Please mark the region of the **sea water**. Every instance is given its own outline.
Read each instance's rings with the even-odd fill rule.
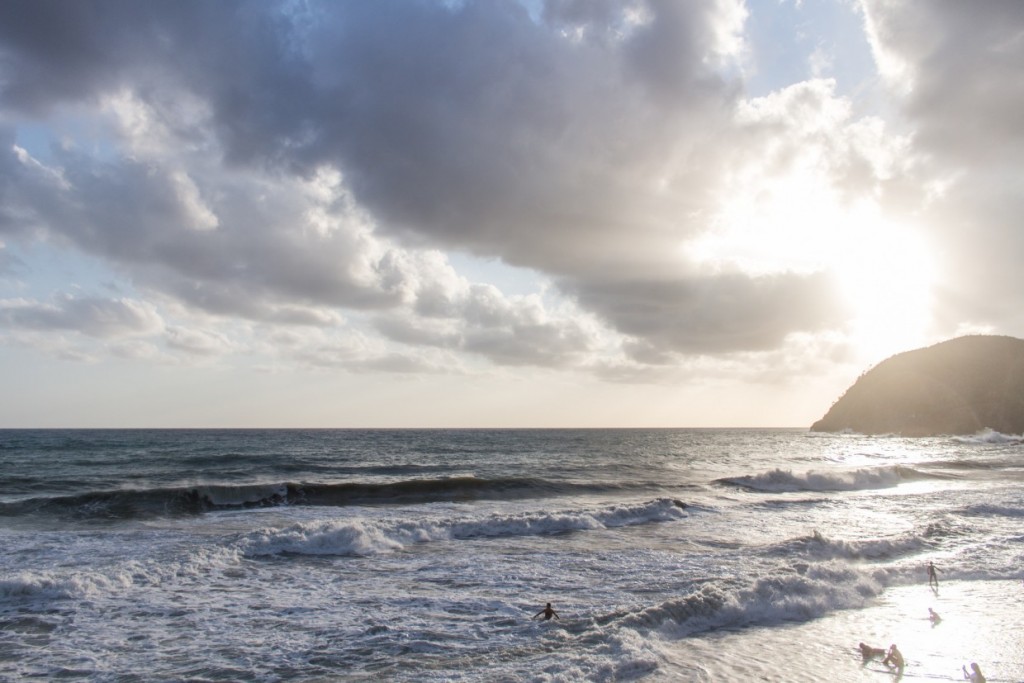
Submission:
[[[894,678],[879,661],[862,663],[856,644],[898,645],[906,660],[905,679],[962,680],[962,666],[976,661],[990,681],[1024,681],[1024,644],[1019,636],[1024,600],[1024,446],[1021,437],[996,434],[918,439],[763,430],[0,430],[0,679],[112,681],[868,681]],[[930,560],[938,567],[939,587],[929,589],[925,567]],[[532,618],[550,601],[560,619]],[[928,607],[943,617],[937,625],[928,620]]]

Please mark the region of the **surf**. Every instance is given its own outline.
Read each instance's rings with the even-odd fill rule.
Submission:
[[[824,493],[831,492],[873,490],[895,488],[904,482],[938,477],[907,466],[895,465],[844,470],[810,470],[802,472],[778,468],[758,474],[719,478],[713,482],[719,485],[729,486],[766,493],[818,492]]]
[[[246,556],[288,555],[323,555],[364,556],[397,551],[410,545],[444,541],[459,541],[489,538],[547,535],[606,529],[652,523],[677,521],[686,517],[685,505],[674,499],[659,499],[649,502],[543,512],[527,512],[516,514],[497,514],[478,517],[442,517],[430,520],[388,522],[359,518],[321,521],[295,524],[282,529],[268,528],[253,532],[239,542],[239,547]]]

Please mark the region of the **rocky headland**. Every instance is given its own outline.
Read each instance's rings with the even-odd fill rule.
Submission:
[[[926,436],[944,434],[972,434],[987,429],[1007,434],[1024,434],[1024,340],[1011,337],[978,335],[957,338],[928,347],[898,354],[887,359],[863,374],[833,405],[824,417],[813,424],[810,430],[826,432],[849,431],[866,434],[899,434],[905,436]]]

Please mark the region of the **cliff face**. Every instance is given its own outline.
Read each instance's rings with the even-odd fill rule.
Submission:
[[[942,434],[972,434],[987,428],[1006,434],[1024,434],[1024,340],[1002,336],[966,336],[925,348],[898,354],[882,362],[861,376],[832,407],[824,417],[812,425],[811,430],[827,432],[847,430],[867,434],[901,434],[905,436],[924,436]]]

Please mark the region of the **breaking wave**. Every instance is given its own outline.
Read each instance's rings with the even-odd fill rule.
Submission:
[[[886,560],[900,557],[921,551],[933,545],[925,537],[914,534],[888,539],[873,539],[858,541],[837,540],[828,538],[816,531],[809,535],[786,540],[769,548],[768,553],[775,556],[790,557],[796,554],[816,560],[845,559],[850,560]]]
[[[776,469],[761,474],[722,478],[715,481],[715,483],[770,493],[801,492],[821,492],[870,490],[897,487],[901,482],[933,477],[912,468],[901,466],[883,466],[885,467],[865,468],[846,471],[810,471],[797,473],[790,470]]]
[[[1016,435],[1006,434],[990,429],[986,429],[972,435],[960,436],[954,436],[953,440],[960,443],[971,444],[995,444],[1018,443],[1024,442],[1024,435]]]
[[[142,561],[126,560],[101,568],[93,569],[70,568],[66,567],[20,571],[0,578],[0,598],[42,602],[58,600],[92,598],[123,592],[135,586],[159,586],[180,578],[207,578],[212,573],[229,574],[237,569],[240,553],[234,548],[213,546],[192,552],[181,558],[170,561],[151,559]]]
[[[752,585],[738,586],[723,582],[709,582],[690,595],[666,601],[637,613],[618,616],[614,621],[625,627],[656,630],[679,637],[720,628],[732,628],[789,621],[806,621],[837,610],[861,607],[884,590],[888,578],[884,571],[867,571],[839,563],[823,563],[816,565],[801,565],[786,573],[757,579]]]
[[[240,548],[246,556],[261,556],[282,554],[363,556],[399,550],[408,545],[447,540],[556,534],[678,520],[687,515],[681,502],[669,499],[659,499],[645,503],[632,505],[612,505],[599,508],[486,516],[479,518],[460,518],[387,523],[356,518],[295,524],[283,529],[268,528],[248,534],[240,543]]]
[[[1024,517],[1024,508],[990,504],[974,504],[966,507],[962,509],[962,514],[971,516]]]

